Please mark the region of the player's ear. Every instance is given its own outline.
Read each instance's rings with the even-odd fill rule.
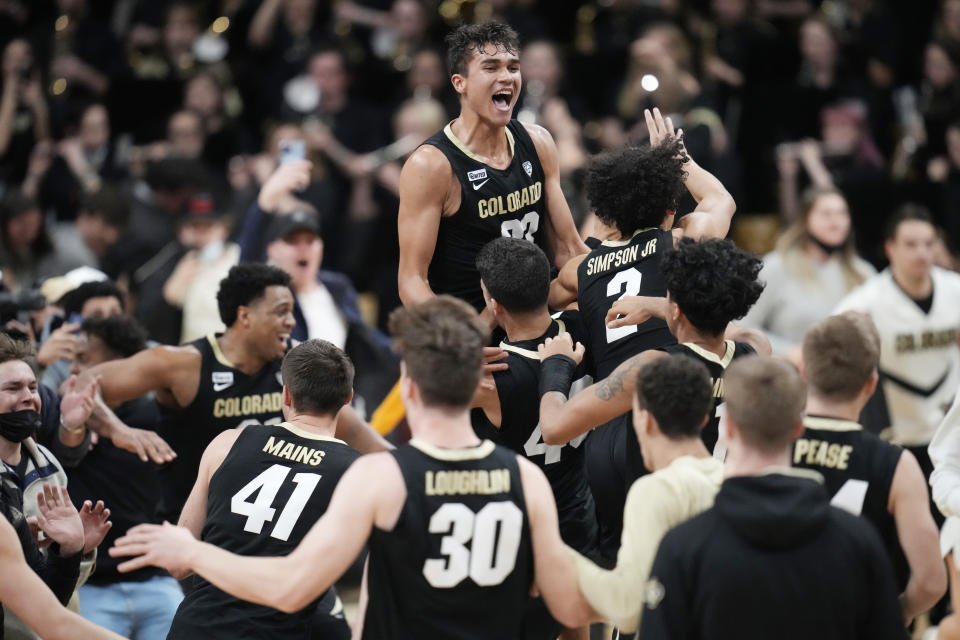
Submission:
[[[458,73],[456,73],[451,76],[451,83],[458,94],[463,94],[465,91],[466,80],[466,76]]]
[[[868,398],[872,397],[878,385],[879,379],[878,371],[874,369],[869,379],[864,388],[864,392],[866,397]]]
[[[282,390],[282,405],[286,407],[293,408],[292,394],[290,393],[289,388],[285,385],[283,385]]]

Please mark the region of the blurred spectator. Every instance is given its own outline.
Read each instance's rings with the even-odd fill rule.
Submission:
[[[79,591],[81,615],[124,636],[144,640],[160,640],[165,637],[183,594],[176,580],[161,570],[149,567],[130,573],[119,573],[116,568],[120,561],[106,553],[114,540],[136,524],[158,522],[155,514],[160,492],[160,482],[155,463],[143,461],[135,454],[117,447],[110,438],[100,437],[89,449],[84,458],[67,471],[73,502],[79,505],[85,500],[102,500],[109,506],[114,526],[100,545],[97,570]],[[108,361],[131,356],[145,348],[146,333],[134,320],[124,317],[85,319],[78,337],[78,347],[70,372],[78,376],[91,367]],[[114,410],[118,419],[135,428],[157,432],[160,422],[159,408],[151,398],[145,396],[117,406]],[[117,607],[117,601],[125,603],[123,607]]]
[[[210,193],[197,193],[190,199],[178,233],[181,243],[189,249],[178,262],[172,273],[163,286],[163,296],[167,303],[183,312],[182,327],[178,344],[189,342],[224,329],[217,305],[217,294],[220,282],[240,259],[240,249],[238,245],[227,241],[230,229],[226,214]]]
[[[412,57],[410,66],[405,79],[405,92],[401,99],[412,97],[423,99],[430,98],[438,101],[442,104],[449,120],[455,114],[459,112],[459,101],[456,93],[453,89],[445,69],[443,57],[437,50],[430,48],[424,48],[415,53]]]
[[[14,39],[4,48],[2,62],[3,92],[0,98],[0,180],[9,185],[19,185],[27,173],[28,160],[35,144],[50,137],[48,109],[41,83],[41,73],[36,67],[31,47],[25,39]]]
[[[201,71],[187,82],[184,99],[184,109],[197,115],[201,121],[205,138],[202,154],[205,163],[225,175],[227,164],[230,158],[241,149],[240,130],[227,114],[223,90],[215,75]]]
[[[682,31],[673,25],[663,23],[650,26],[643,32],[642,36],[631,44],[629,68],[617,101],[617,111],[621,118],[629,122],[641,119],[643,109],[657,106],[665,115],[686,111],[700,94],[700,84],[692,73],[690,46]]]
[[[925,146],[918,158],[924,166],[932,158],[944,155],[946,151],[945,138],[946,129],[949,124],[960,117],[960,84],[958,74],[960,67],[960,47],[943,41],[929,42],[926,48],[923,68],[924,76],[920,91],[919,107],[923,118]]]
[[[84,256],[73,247],[65,243],[59,245],[60,238],[52,238],[46,227],[46,223],[37,203],[20,191],[14,189],[7,192],[0,201],[0,268],[3,272],[4,285],[15,291],[36,284],[48,277],[59,275],[84,264]]]
[[[67,223],[59,225],[54,234],[63,238],[62,243],[77,246],[77,255],[83,255],[85,263],[89,266],[100,267],[100,262],[117,242],[126,225],[130,214],[129,205],[121,192],[105,184],[97,191],[82,197],[75,224]]]
[[[777,354],[787,355],[797,348],[808,328],[829,315],[842,298],[876,272],[872,266],[856,254],[848,205],[842,193],[831,187],[813,187],[804,194],[800,215],[790,228],[781,235],[775,251],[766,255],[760,277],[767,285],[755,305],[743,320],[744,325],[761,330],[766,334]]]
[[[938,212],[940,222],[945,228],[949,242],[953,246],[960,246],[960,121],[954,121],[945,130],[946,155],[932,159],[928,165],[928,177],[932,185],[933,199],[931,203],[934,211]]]

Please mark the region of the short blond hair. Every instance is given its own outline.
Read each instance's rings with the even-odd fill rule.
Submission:
[[[797,370],[785,360],[768,356],[751,355],[736,359],[727,369],[724,375],[725,399],[726,412],[748,445],[768,453],[777,453],[790,447],[796,427],[802,422],[806,401],[806,387]]]
[[[804,337],[802,349],[806,377],[811,387],[818,395],[843,401],[851,400],[857,397],[877,368],[880,355],[880,343],[876,328],[871,319],[863,314],[851,313],[829,317],[810,328]]]

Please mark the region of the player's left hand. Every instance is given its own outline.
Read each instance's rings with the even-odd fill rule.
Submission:
[[[646,296],[626,296],[614,302],[608,311],[605,320],[607,328],[611,329],[631,325],[639,325],[654,316],[654,305],[663,302],[664,298],[654,298]]]
[[[163,525],[143,524],[133,527],[123,536],[117,539],[109,550],[110,557],[138,556],[119,565],[117,570],[122,573],[130,572],[148,566],[155,566],[165,569],[174,574],[183,574],[191,569],[185,551],[196,540],[188,529],[165,522]]]
[[[509,366],[504,362],[499,362],[507,357],[507,352],[498,347],[483,347],[484,373],[486,376],[496,371],[508,370]]]
[[[79,513],[84,533],[84,542],[83,553],[88,554],[99,546],[112,526],[112,522],[109,520],[110,510],[105,507],[103,501],[97,501],[95,506],[89,499],[83,503]]]
[[[563,355],[574,360],[577,364],[581,363],[585,354],[585,348],[582,344],[578,342],[574,345],[572,338],[568,332],[562,332],[554,338],[547,338],[544,343],[538,346],[538,350],[541,362],[554,355]]]

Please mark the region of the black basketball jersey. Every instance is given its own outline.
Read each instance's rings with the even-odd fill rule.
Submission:
[[[734,359],[747,355],[756,354],[755,349],[750,344],[726,340],[726,352],[722,358],[711,352],[693,343],[681,343],[664,347],[660,349],[672,355],[682,355],[694,358],[703,363],[709,371],[713,385],[713,402],[710,414],[711,418],[701,432],[701,438],[709,451],[722,460],[725,456],[725,451],[715,451],[719,435],[719,421],[723,412],[724,394],[723,377],[725,370]]]
[[[221,351],[215,336],[211,335],[189,343],[201,353],[200,381],[195,399],[187,407],[176,409],[161,407],[163,420],[161,434],[179,456],[161,470],[162,495],[161,516],[175,523],[195,481],[203,452],[216,435],[227,429],[253,424],[277,424],[281,421],[282,385],[279,360],[264,367],[253,375],[248,375],[234,368]]]
[[[613,303],[624,296],[645,296],[662,297],[666,295],[666,287],[660,268],[662,253],[673,246],[673,233],[657,228],[639,230],[627,241],[605,241],[587,255],[578,267],[578,305],[589,334],[587,349],[591,353],[597,368],[598,379],[604,379],[621,363],[640,352],[677,342],[662,319],[652,318],[641,324],[612,329],[606,328],[606,315]]]
[[[273,426],[255,425],[244,428],[221,465],[212,475],[208,489],[207,514],[201,537],[204,541],[234,553],[250,556],[282,556],[293,551],[313,525],[325,513],[338,480],[359,454],[340,440],[312,434],[288,423]],[[270,638],[307,639],[315,607],[314,603],[297,613],[287,614],[271,608],[242,601],[198,578],[196,588],[187,595],[179,607],[168,639],[217,638]]]
[[[515,452],[485,440],[477,447],[462,449],[441,449],[415,439],[392,452],[406,481],[407,497],[395,527],[390,532],[374,528],[370,538],[367,582],[368,598],[362,637],[367,640],[480,639],[520,637],[524,613],[533,577],[532,546],[520,475]]]
[[[585,554],[590,553],[596,541],[597,531],[594,502],[586,477],[582,444],[586,437],[586,433],[563,445],[547,445],[543,440],[539,418],[540,395],[539,390],[540,361],[536,346],[565,330],[570,332],[575,342],[584,340],[578,312],[559,313],[545,333],[538,338],[514,342],[504,341],[499,345],[508,355],[503,361],[510,368],[493,374],[500,403],[501,423],[499,428],[493,425],[482,411],[473,412],[474,427],[479,437],[486,437],[524,456],[543,470],[549,481],[556,499],[562,537],[567,544]],[[585,359],[575,372],[571,395],[592,383],[589,362]]]
[[[454,135],[450,124],[424,142],[437,148],[443,152],[460,184],[461,200],[459,209],[451,216],[441,217],[435,250],[428,272],[428,281],[436,294],[446,293],[467,301],[480,311],[484,306],[479,274],[475,265],[476,256],[481,248],[490,241],[501,236],[523,238],[536,243],[545,250],[546,209],[544,188],[545,176],[533,141],[522,124],[512,119],[506,127],[506,134],[513,156],[509,166],[502,170],[491,167],[476,156]]]
[[[804,419],[805,432],[794,445],[792,462],[794,466],[815,470],[823,475],[826,489],[831,496],[831,504],[868,520],[876,527],[892,562],[899,592],[904,588],[909,578],[909,566],[900,545],[893,516],[888,509],[890,493],[896,468],[903,450],[865,430],[858,423],[826,417],[808,416]]]

